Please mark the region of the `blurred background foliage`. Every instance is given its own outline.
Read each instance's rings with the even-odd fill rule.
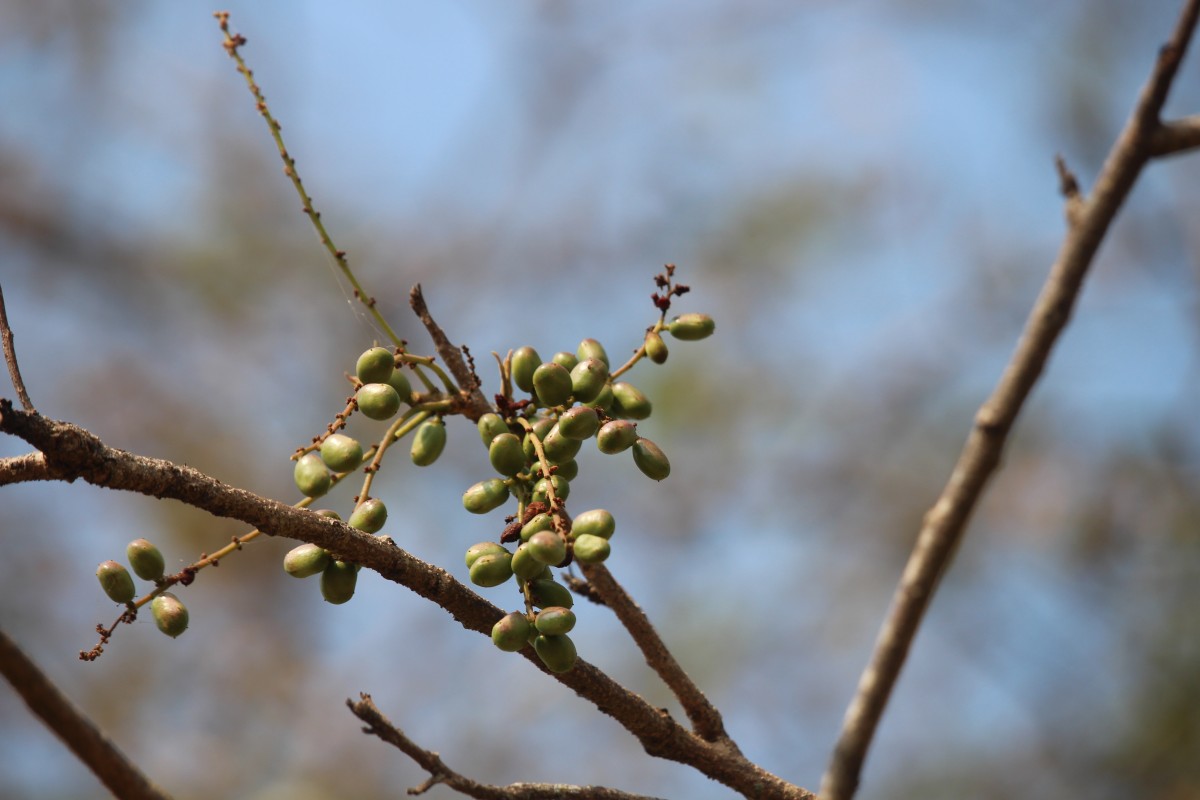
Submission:
[[[619,519],[612,566],[719,707],[748,755],[783,776],[814,789],[920,520],[947,476],[975,411],[1006,361],[1063,232],[1052,157],[1060,152],[1088,186],[1178,12],[1174,1],[899,0],[834,4],[772,0],[576,3],[321,3],[237,0],[226,5],[307,184],[338,243],[414,351],[432,350],[405,305],[418,280],[452,339],[469,344],[495,392],[486,354],[529,343],[546,355],[594,335],[616,355],[633,349],[653,317],[651,276],[671,261],[694,290],[676,308],[713,313],[719,335],[632,374],[657,410],[641,428],[673,458],[673,476],[653,486],[625,460],[585,454],[571,507],[610,507]],[[80,423],[115,446],[178,461],[268,496],[294,500],[289,453],[323,427],[348,392],[341,376],[376,335],[351,306],[307,223],[204,4],[6,0],[0,9],[0,271],[26,380],[41,412]],[[870,759],[860,797],[1200,798],[1200,437],[1197,433],[1200,158],[1151,165],[1119,220],[919,638]],[[99,663],[75,660],[116,613],[94,584],[94,566],[146,535],[179,567],[244,529],[177,505],[72,484],[6,487],[0,507],[0,621],[149,774],[179,797],[391,798],[424,777],[402,757],[362,735],[342,701],[364,690],[419,742],[478,780],[596,782],[668,797],[722,798],[730,793],[674,764],[652,761],[612,721],[402,589],[364,573],[353,603],[335,608],[278,568],[288,541],[258,542],[185,589],[192,629],[172,643],[146,622],[120,630]],[[490,473],[474,431],[454,420],[443,462],[422,471],[397,458],[377,485],[393,511],[387,530],[402,546],[465,577],[460,554],[500,525],[460,510],[461,490]],[[0,775],[14,798],[86,798],[102,790],[8,691],[0,691]],[[658,704],[675,707],[605,611],[587,608],[577,638],[582,654]],[[1189,114],[1200,100],[1193,53],[1168,107]],[[328,501],[348,509],[350,490]]]

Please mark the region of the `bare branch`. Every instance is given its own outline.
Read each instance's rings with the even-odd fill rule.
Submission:
[[[492,410],[479,388],[479,379],[464,361],[460,348],[452,344],[442,329],[432,317],[429,311],[419,283],[412,288],[410,295],[410,305],[427,330],[435,345],[437,351],[459,386],[466,404],[463,413],[474,422],[478,422],[479,417]]]
[[[15,483],[19,483],[40,480],[52,480],[43,454],[38,451],[21,456],[0,459],[0,486]]]
[[[958,544],[987,481],[998,466],[1005,441],[1022,406],[1044,368],[1054,344],[1068,320],[1087,271],[1102,240],[1140,172],[1152,154],[1150,146],[1160,126],[1159,114],[1200,14],[1200,0],[1188,0],[1169,42],[1160,52],[1153,71],[1131,115],[1104,164],[1091,197],[1081,204],[1024,330],[1016,350],[993,393],[976,414],[974,426],[943,492],[925,517],[913,551],[903,573],[870,660],[861,677],[819,793],[826,800],[847,800],[855,794],[868,747],[933,593]]]
[[[633,794],[605,787],[531,783],[518,783],[504,787],[479,783],[457,773],[446,766],[437,753],[421,748],[390,722],[379,710],[369,694],[361,694],[358,703],[347,699],[347,705],[355,715],[367,725],[363,732],[377,737],[401,750],[431,775],[421,786],[408,789],[408,795],[420,795],[436,784],[443,784],[461,793],[480,800],[556,800],[560,798],[575,798],[579,800],[657,800],[647,796]]]
[[[44,453],[50,477],[67,482],[82,479],[95,485],[180,501],[213,514],[240,520],[269,535],[287,537],[317,544],[342,560],[359,564],[441,606],[466,628],[489,636],[492,627],[505,613],[439,568],[415,557],[391,542],[354,529],[340,522],[232,487],[189,467],[112,448],[81,427],[12,408],[12,402],[0,397],[0,432],[16,435]],[[765,799],[807,800],[814,795],[758,767],[724,743],[706,742],[589,663],[581,660],[569,673],[548,673],[528,647],[524,654],[528,660],[625,727],[650,755],[683,763],[741,793]]]
[[[1194,115],[1183,119],[1162,123],[1152,136],[1148,144],[1149,154],[1154,157],[1163,157],[1182,153],[1200,146],[1200,115]]]
[[[30,708],[68,747],[79,759],[115,796],[127,800],[166,800],[168,796],[151,782],[50,680],[20,648],[0,629],[0,671]]]
[[[25,387],[19,368],[14,347],[14,335],[8,322],[2,289],[0,286],[0,344],[2,344],[4,355],[12,382],[23,408],[28,411],[35,411],[34,407]]]
[[[642,610],[602,564],[581,564],[580,568],[588,580],[588,585],[596,591],[604,603],[612,609],[644,655],[648,665],[659,675],[680,701],[697,735],[708,741],[721,742],[736,750],[736,745],[728,736],[724,728],[721,715],[678,663]]]

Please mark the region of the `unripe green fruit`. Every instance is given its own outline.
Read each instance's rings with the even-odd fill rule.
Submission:
[[[582,512],[575,517],[572,523],[572,535],[576,537],[583,535],[591,535],[606,539],[610,538],[615,530],[615,520],[612,514],[604,509],[593,509]]]
[[[576,406],[563,413],[560,417],[556,427],[563,436],[576,440],[584,440],[595,434],[599,428],[599,417],[594,409],[584,406]]]
[[[569,608],[561,607],[550,607],[542,610],[536,616],[534,624],[539,633],[546,635],[559,635],[566,634],[574,628],[576,621],[576,616]]]
[[[623,382],[618,382],[611,385],[614,398],[613,415],[639,420],[649,418],[653,406],[645,394],[629,383]]]
[[[577,349],[576,355],[579,362],[582,362],[590,358],[594,358],[604,363],[607,368],[610,364],[609,359],[604,347],[598,340],[592,338],[588,338],[581,341]]]
[[[469,569],[480,556],[508,553],[507,549],[500,544],[495,542],[481,542],[469,547],[465,555],[465,564]]]
[[[559,465],[555,475],[569,482],[573,480],[577,477],[579,469],[578,463],[574,458]]]
[[[132,578],[126,568],[117,562],[110,560],[101,563],[97,568],[96,575],[105,594],[113,601],[119,603],[128,603],[132,601],[135,595],[135,588]]]
[[[715,322],[708,314],[689,313],[675,317],[669,324],[668,329],[674,338],[685,341],[692,341],[704,339],[711,335],[715,329]]]
[[[513,576],[511,565],[512,556],[506,550],[505,552],[482,555],[474,561],[469,570],[469,576],[472,583],[482,587],[494,587],[503,584]]]
[[[165,567],[165,559],[157,547],[146,539],[142,538],[131,541],[127,546],[126,554],[134,573],[143,580],[156,581],[164,577]]]
[[[187,628],[189,623],[189,613],[183,603],[174,595],[170,593],[164,593],[155,597],[151,602],[151,612],[159,630],[170,637],[175,638],[182,634]]]
[[[612,407],[614,402],[611,385],[606,383],[602,388],[600,392],[595,399],[586,403],[590,407],[594,408],[602,412],[608,413]]]
[[[330,560],[328,552],[314,544],[306,543],[298,546],[287,553],[283,561],[284,570],[290,575],[297,578],[306,578],[324,571]]]
[[[486,446],[491,444],[496,436],[510,432],[509,428],[502,418],[497,414],[489,412],[482,415],[477,422],[477,428],[480,434],[482,442]]]
[[[573,459],[582,446],[582,440],[566,437],[556,424],[546,436],[542,443],[545,456],[552,464],[560,464]]]
[[[577,357],[571,352],[561,351],[554,354],[551,361],[563,367],[569,372],[575,367],[578,362]]]
[[[356,375],[359,381],[365,384],[378,383],[387,383],[394,370],[394,357],[393,352],[385,348],[376,346],[367,350],[360,355],[356,364]]]
[[[526,392],[532,392],[534,388],[533,377],[535,371],[542,362],[537,352],[531,347],[521,347],[513,352],[511,363],[511,377],[513,382],[517,387]]]
[[[342,604],[347,602],[352,598],[355,591],[358,571],[354,565],[342,561],[332,560],[326,565],[321,578],[321,590],[324,600],[332,604]]]
[[[489,447],[489,460],[492,465],[500,474],[508,476],[514,475],[521,471],[526,465],[526,460],[521,440],[514,434],[507,431],[496,436],[492,441]]]
[[[340,521],[341,519],[340,515],[336,511],[329,509],[320,509],[311,512],[323,517]]]
[[[534,433],[540,441],[543,441],[553,427],[556,422],[551,418],[542,418],[533,423],[532,427]],[[537,453],[529,433],[526,433],[523,442],[524,453],[528,463],[536,463],[538,459]]]
[[[320,447],[320,455],[326,466],[335,472],[342,473],[349,472],[356,469],[362,464],[363,456],[363,450],[360,443],[354,438],[339,433],[335,433],[327,437]]]
[[[606,423],[599,429],[596,439],[598,449],[602,452],[609,454],[619,453],[631,447],[637,439],[636,424],[625,420],[613,420]]]
[[[501,479],[489,479],[476,483],[463,493],[463,504],[465,509],[472,513],[481,514],[489,512],[505,503],[509,496],[509,489]]]
[[[534,642],[535,649],[540,659],[549,671],[557,673],[563,673],[571,670],[577,661],[577,652],[574,644],[567,635],[548,636],[544,635],[539,635]]]
[[[573,543],[573,551],[575,559],[582,563],[599,563],[609,558],[611,547],[608,540],[599,536],[588,534],[580,534],[575,537]]]
[[[668,349],[660,334],[656,331],[649,331],[646,335],[644,343],[646,353],[650,360],[657,364],[663,364],[667,360],[669,353]]]
[[[608,379],[609,370],[606,362],[596,358],[588,358],[580,361],[571,371],[572,392],[578,401],[584,403],[589,403],[597,399],[605,387]]]
[[[522,649],[527,643],[533,627],[524,614],[517,612],[512,612],[499,620],[492,628],[491,636],[494,644],[500,649],[507,652],[516,652]]]
[[[348,521],[349,526],[367,533],[375,533],[382,529],[386,522],[388,513],[384,502],[377,498],[368,498],[355,508]]]
[[[434,463],[443,451],[446,443],[446,434],[445,425],[439,417],[424,421],[416,430],[410,452],[412,463],[418,466],[428,466]]]
[[[392,373],[390,378],[385,382],[395,390],[403,403],[411,404],[412,398],[412,390],[410,382],[405,370],[396,368]]]
[[[532,604],[536,607],[543,608],[554,606],[560,606],[569,608],[573,606],[574,598],[570,591],[552,578],[534,580],[529,585]]]
[[[547,530],[534,533],[524,546],[537,561],[549,566],[556,566],[562,563],[566,557],[566,544],[556,532]]]
[[[548,513],[543,512],[536,515],[523,525],[520,534],[522,541],[528,541],[534,533],[553,529],[553,521],[552,516]]]
[[[534,557],[527,544],[521,543],[512,555],[511,565],[514,575],[523,582],[540,576],[547,565]]]
[[[640,470],[647,476],[656,481],[661,481],[670,475],[670,463],[663,451],[653,442],[645,438],[638,438],[633,447],[633,459]]]
[[[570,372],[560,364],[553,362],[547,362],[538,367],[533,374],[533,384],[539,401],[546,406],[557,406],[566,404],[571,398],[573,384]]]
[[[401,404],[401,396],[392,386],[386,383],[369,383],[359,388],[356,394],[356,400],[360,411],[367,417],[373,420],[388,420],[397,414]]]
[[[331,477],[322,459],[314,453],[308,453],[297,460],[294,470],[294,480],[297,487],[302,493],[309,497],[318,497],[324,495],[329,489],[331,485]]]
[[[555,496],[557,499],[565,501],[569,495],[570,489],[570,483],[556,474],[548,480],[544,478],[538,480],[534,487],[531,498],[533,502],[549,502],[549,488],[552,484]]]

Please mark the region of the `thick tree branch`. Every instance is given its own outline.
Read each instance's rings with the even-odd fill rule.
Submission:
[[[1169,43],[1162,48],[1150,78],[1099,174],[1093,194],[1069,215],[1069,229],[1053,267],[1029,317],[1016,350],[992,394],[978,411],[974,425],[944,491],[926,515],[870,660],[861,677],[819,793],[824,800],[846,800],[855,794],[867,751],[883,711],[936,586],[958,544],[987,481],[997,468],[1008,433],[1047,361],[1055,341],[1067,323],[1084,278],[1102,240],[1140,172],[1153,153],[1152,146],[1162,129],[1158,117],[1200,14],[1200,0],[1188,0]]]
[[[480,783],[465,777],[447,767],[438,754],[421,748],[384,716],[368,694],[361,694],[358,702],[347,700],[347,705],[355,715],[367,725],[363,732],[377,737],[401,750],[431,775],[421,786],[408,789],[408,795],[419,795],[440,783],[468,796],[482,800],[556,800],[563,799],[586,800],[657,800],[650,797],[632,794],[605,787],[531,783],[518,783],[505,787]]]
[[[165,800],[168,796],[151,782],[83,713],[70,702],[38,667],[4,632],[0,629],[0,671],[31,709],[99,779],[115,796],[127,800]]]
[[[591,588],[596,591],[604,604],[612,609],[644,655],[647,663],[663,680],[679,700],[698,735],[707,741],[719,742],[736,751],[736,745],[728,736],[724,728],[721,715],[678,663],[642,610],[602,564],[580,564],[581,569]]]
[[[489,636],[492,625],[505,613],[442,570],[415,557],[384,539],[357,531],[346,524],[230,486],[189,467],[112,448],[80,427],[15,409],[8,399],[0,399],[0,432],[16,435],[44,453],[49,476],[68,482],[80,479],[99,486],[177,500],[219,516],[237,519],[268,534],[311,542],[328,550],[341,559],[365,566],[441,606],[466,628]],[[626,728],[650,755],[683,763],[745,795],[766,799],[806,800],[814,795],[765,771],[722,743],[706,742],[582,659],[570,672],[550,675]],[[540,669],[545,670],[530,647],[523,654]]]
[[[0,459],[0,486],[15,483],[19,483],[40,480],[52,480],[43,454],[38,451],[21,456]]]

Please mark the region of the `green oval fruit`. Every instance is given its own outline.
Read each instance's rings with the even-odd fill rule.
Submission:
[[[573,384],[570,372],[560,364],[553,362],[547,362],[538,367],[533,374],[533,384],[538,399],[543,406],[557,406],[566,404],[571,398]]]
[[[604,347],[598,340],[592,338],[588,338],[581,341],[577,349],[576,355],[579,363],[591,358],[602,361],[607,368],[610,364],[609,359]]]
[[[493,625],[491,635],[493,643],[500,649],[507,652],[515,652],[521,650],[527,643],[532,629],[532,625],[524,614],[517,612],[512,612],[503,617]]]
[[[579,402],[590,403],[598,398],[607,384],[609,371],[606,362],[593,358],[581,360],[571,371],[572,393]]]
[[[388,513],[384,502],[377,498],[368,498],[356,507],[349,518],[348,524],[352,527],[367,533],[375,533],[382,529],[386,522]]]
[[[509,490],[503,480],[493,478],[476,483],[463,493],[463,504],[465,509],[472,513],[483,514],[492,511],[505,503],[509,496]]]
[[[294,480],[297,487],[304,495],[315,498],[324,495],[330,488],[332,479],[322,459],[316,453],[308,453],[297,460],[294,470]]]
[[[618,382],[611,385],[614,398],[613,415],[625,417],[636,420],[641,420],[650,417],[652,406],[646,395],[629,383]]]
[[[564,607],[549,607],[543,609],[537,614],[534,624],[539,633],[546,635],[560,635],[568,633],[575,627],[576,617],[573,611]]]
[[[542,362],[537,352],[531,347],[521,347],[513,352],[510,369],[512,381],[520,389],[526,392],[532,392],[534,388],[533,375]]]
[[[692,341],[704,339],[711,335],[715,329],[715,322],[708,314],[689,313],[675,317],[669,324],[668,329],[674,338],[685,341]]]
[[[542,442],[544,452],[548,460],[554,464],[560,464],[573,459],[582,446],[582,440],[573,438],[569,438],[563,434],[556,424],[551,429]]]
[[[511,565],[512,556],[506,551],[502,553],[485,554],[477,558],[469,569],[469,578],[473,584],[483,587],[493,587],[501,585],[513,576]]]
[[[523,582],[540,576],[547,565],[534,557],[527,544],[521,543],[512,555],[511,565],[514,575]]]
[[[612,407],[614,400],[610,384],[605,383],[600,392],[595,399],[586,403],[590,407],[594,408],[601,412],[608,413]]]
[[[443,451],[447,440],[444,422],[439,418],[433,418],[426,421],[419,426],[415,432],[410,454],[412,462],[418,466],[428,466],[434,463]]]
[[[342,561],[332,560],[326,565],[321,578],[321,590],[324,600],[332,604],[342,604],[347,602],[352,598],[355,591],[358,571],[354,565]]]
[[[396,368],[386,383],[392,387],[397,393],[403,403],[411,404],[412,400],[412,390],[411,385],[406,373],[403,369]]]
[[[660,334],[656,331],[650,330],[646,335],[644,343],[646,353],[650,360],[657,364],[663,364],[667,360],[669,353],[668,349]]]
[[[615,520],[611,512],[604,509],[594,509],[582,512],[575,517],[572,523],[572,536],[591,535],[606,539],[610,538],[615,530]]]
[[[523,545],[537,561],[549,566],[556,566],[562,563],[566,557],[566,544],[555,531],[541,531],[532,535],[528,541]]]
[[[354,438],[339,433],[335,433],[327,437],[320,447],[321,458],[327,467],[337,473],[345,473],[356,469],[362,464],[363,456],[363,450],[360,443]]]
[[[596,439],[598,449],[602,452],[609,454],[619,453],[631,447],[637,439],[636,424],[625,420],[613,420],[606,423],[599,429]]]
[[[489,460],[493,467],[502,475],[510,476],[518,473],[526,466],[526,460],[522,442],[515,434],[507,431],[496,436],[492,441],[489,447]]]
[[[539,635],[534,642],[535,649],[540,659],[549,671],[557,673],[563,673],[572,669],[577,660],[577,652],[574,644],[567,635],[559,635],[555,636]]]
[[[356,375],[359,381],[365,384],[378,383],[387,383],[394,372],[394,356],[391,350],[377,346],[367,350],[360,355],[356,364]]]
[[[477,422],[477,428],[480,434],[482,442],[486,446],[491,444],[496,436],[510,432],[508,426],[498,414],[489,412],[482,415]]]
[[[610,542],[602,537],[589,534],[581,534],[576,536],[573,542],[573,551],[575,559],[582,563],[601,563],[609,557],[611,550]]]
[[[574,600],[570,591],[552,578],[533,580],[529,585],[532,604],[539,608],[545,608],[553,606],[572,607]]]
[[[165,634],[174,638],[179,636],[187,629],[189,621],[189,614],[183,603],[174,595],[170,593],[164,593],[155,597],[151,602],[151,612],[159,630]]]
[[[558,364],[569,372],[575,367],[578,362],[577,357],[572,353],[565,351],[561,351],[554,354],[551,360],[552,363]]]
[[[286,554],[283,562],[284,570],[290,575],[297,578],[306,578],[324,571],[330,560],[328,552],[315,544],[305,543],[293,549]]]
[[[663,451],[651,440],[644,438],[638,438],[633,447],[633,459],[640,470],[648,477],[659,482],[670,475],[670,463]]]
[[[544,478],[538,480],[534,487],[531,498],[533,502],[549,503],[549,486],[553,485],[553,490],[556,498],[565,501],[569,495],[570,489],[570,483],[556,474],[548,480]]]
[[[577,477],[579,468],[578,463],[574,458],[559,465],[555,475],[569,482],[574,480]]]
[[[132,601],[135,595],[135,588],[132,578],[126,568],[117,562],[110,560],[101,563],[97,568],[96,575],[105,594],[113,601],[119,603],[128,603]]]
[[[399,410],[401,403],[401,397],[397,390],[387,383],[368,383],[359,388],[356,394],[356,400],[360,411],[369,419],[382,421],[392,418]]]
[[[140,538],[132,541],[127,545],[126,554],[134,573],[143,580],[156,581],[164,577],[165,567],[165,561],[163,556],[156,546],[144,538]]]
[[[556,423],[553,418],[543,418],[534,422],[532,426],[533,432],[542,442]],[[527,432],[523,440],[524,453],[528,463],[536,463],[538,459],[537,453],[530,436]]]
[[[469,569],[477,559],[484,555],[498,554],[509,552],[501,544],[494,542],[480,542],[469,547],[465,555],[465,564]]]
[[[595,409],[584,406],[576,406],[563,413],[560,417],[556,427],[563,436],[576,440],[584,440],[595,434],[599,428],[599,418]]]
[[[523,525],[520,534],[522,541],[528,541],[534,533],[547,530],[553,530],[553,521],[552,516],[548,513],[543,512],[536,515]]]
[[[311,512],[323,517],[340,521],[341,519],[340,515],[336,511],[329,509],[320,509]]]

